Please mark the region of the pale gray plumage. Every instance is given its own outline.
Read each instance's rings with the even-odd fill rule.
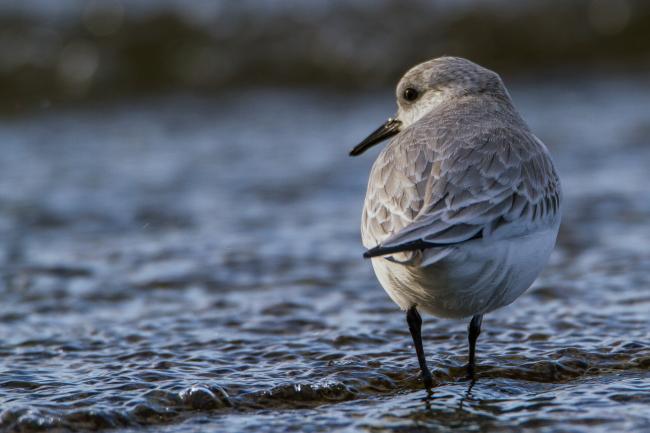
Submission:
[[[378,157],[371,172],[363,214],[362,235],[365,247],[390,246],[419,239],[437,243],[451,243],[470,239],[482,230],[485,238],[523,235],[538,227],[546,227],[559,217],[560,189],[558,179],[547,151],[541,142],[535,137],[515,110],[506,92],[493,94],[479,93],[452,99],[450,103],[439,106],[405,129],[390,142]]]
[[[438,316],[456,318],[472,316],[468,333],[470,346],[468,372],[474,378],[474,351],[484,314],[512,302],[530,286],[543,268],[554,246],[560,223],[562,198],[559,178],[545,146],[532,132],[517,112],[499,76],[493,72],[462,58],[442,57],[418,65],[406,73],[397,86],[398,113],[349,152],[354,157],[389,136],[394,136],[376,160],[371,171],[362,219],[362,239],[378,279],[391,298],[405,311],[426,387],[429,392],[433,384],[423,351],[418,309]]]
[[[370,135],[350,152],[354,157],[389,136],[394,136],[376,160],[371,171],[362,219],[362,239],[378,279],[391,298],[405,311],[426,388],[430,392],[433,381],[427,366],[422,343],[420,309],[438,316],[456,318],[473,316],[468,331],[470,346],[468,372],[473,379],[475,344],[480,332],[483,314],[511,303],[529,287],[542,270],[553,248],[560,225],[562,200],[560,182],[546,147],[532,132],[517,112],[499,76],[493,72],[462,58],[443,57],[417,65],[406,73],[397,86],[398,114]]]

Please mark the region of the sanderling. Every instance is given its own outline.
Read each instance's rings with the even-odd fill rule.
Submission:
[[[543,269],[555,244],[561,217],[561,193],[560,182],[547,148],[531,131],[515,108],[501,78],[495,73],[463,58],[441,57],[415,66],[404,75],[396,87],[398,112],[351,151],[353,157],[387,138],[394,136],[375,161],[371,171],[363,210],[361,232],[366,258],[370,258],[377,278],[388,294],[406,313],[425,387],[429,393],[433,384],[422,347],[420,310],[439,317],[454,318],[472,317],[468,327],[469,352],[468,375],[474,381],[475,347],[484,314],[511,303],[528,288]]]

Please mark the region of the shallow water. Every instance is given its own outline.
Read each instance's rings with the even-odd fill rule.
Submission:
[[[352,97],[320,93],[267,90],[213,100],[181,97],[54,112],[0,122],[0,294],[0,429],[7,431],[76,430],[265,432],[290,431],[645,432],[650,430],[650,188],[648,184],[650,121],[648,83],[637,79],[556,84],[520,83],[512,88],[513,97],[537,133],[551,148],[564,182],[566,209],[558,246],[546,271],[526,294],[509,307],[486,316],[478,348],[478,381],[472,388],[464,378],[467,323],[424,317],[425,350],[436,381],[434,399],[426,403],[404,317],[380,288],[361,254],[358,226],[367,173],[377,150],[357,159],[347,158],[347,150],[393,111],[392,92]]]

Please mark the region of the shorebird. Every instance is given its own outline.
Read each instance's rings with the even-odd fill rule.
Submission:
[[[376,144],[392,137],[375,162],[371,171],[362,216],[361,234],[366,258],[370,258],[377,278],[392,300],[404,310],[426,390],[430,395],[433,381],[426,362],[421,337],[421,317],[418,310],[443,318],[471,318],[468,328],[469,354],[467,369],[469,378],[474,381],[476,343],[484,314],[511,303],[529,288],[545,266],[554,247],[560,224],[562,197],[560,181],[546,146],[531,131],[516,109],[499,75],[466,59],[455,57],[440,57],[412,67],[399,81],[396,91],[398,109],[395,117],[389,119],[350,152],[350,156],[357,156]]]

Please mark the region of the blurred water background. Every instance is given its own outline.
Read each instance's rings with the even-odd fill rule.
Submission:
[[[101,430],[187,432],[367,431],[372,432],[650,432],[650,86],[650,3],[639,1],[341,1],[62,1],[28,0],[0,5],[0,428],[9,432]],[[425,318],[424,343],[437,385],[433,400],[426,404],[404,317],[383,292],[361,254],[359,219],[368,171],[377,150],[354,160],[346,152],[395,110],[392,86],[410,65],[443,54],[465,56],[500,72],[525,118],[552,151],[564,182],[566,210],[557,248],[545,273],[517,303],[487,316],[479,344],[479,380],[472,388],[464,379],[466,323]]]

